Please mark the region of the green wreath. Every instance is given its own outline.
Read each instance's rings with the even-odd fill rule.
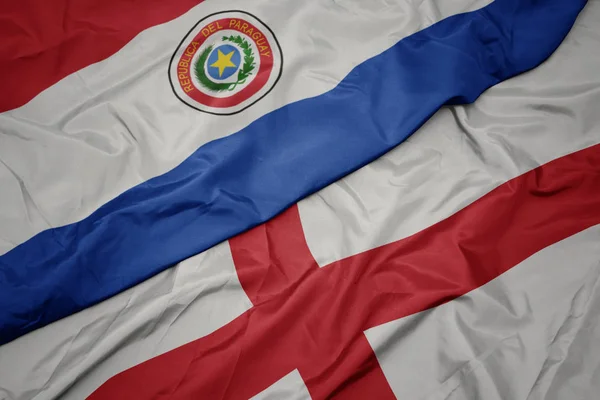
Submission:
[[[223,41],[229,41],[237,44],[243,50],[244,56],[244,63],[238,72],[237,82],[219,83],[214,82],[207,77],[204,70],[204,66],[208,57],[213,49],[212,45],[207,47],[199,56],[194,66],[195,75],[201,85],[210,90],[215,92],[219,92],[227,90],[231,91],[234,90],[237,85],[245,83],[246,79],[251,75],[255,67],[254,54],[251,47],[247,41],[240,36],[223,37]]]

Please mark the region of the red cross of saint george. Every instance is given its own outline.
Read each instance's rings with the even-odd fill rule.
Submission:
[[[92,399],[149,398],[190,399],[247,399],[258,394],[294,370],[298,370],[312,398],[375,399],[395,398],[372,349],[364,334],[365,330],[450,301],[488,282],[542,249],[600,222],[600,144],[553,161],[507,182],[448,218],[412,236],[321,267],[314,260],[306,243],[297,207],[292,207],[274,219],[230,240],[231,250],[241,284],[254,306],[226,325],[210,334],[120,373],[109,380],[91,395]]]

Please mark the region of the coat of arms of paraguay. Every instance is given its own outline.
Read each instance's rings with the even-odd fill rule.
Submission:
[[[240,11],[228,11],[212,14],[198,22],[181,42],[171,60],[169,68],[169,78],[174,92],[179,99],[191,107],[204,112],[223,115],[235,114],[247,108],[265,96],[273,87],[280,77],[283,63],[281,50],[273,32],[257,18],[248,13]]]

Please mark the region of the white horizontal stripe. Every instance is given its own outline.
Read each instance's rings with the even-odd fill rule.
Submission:
[[[310,400],[311,398],[310,394],[298,370],[296,369],[259,394],[251,398],[251,400],[278,400],[282,399],[289,400]]]
[[[368,330],[366,335],[376,353],[385,375],[398,399],[478,399],[495,400],[532,398],[537,399],[573,399],[594,398],[600,391],[600,380],[594,379],[600,359],[600,348],[597,344],[600,337],[600,224],[544,249],[494,280],[462,297],[438,307]]]
[[[212,332],[234,319],[252,306],[241,286],[236,273],[228,244],[223,243],[201,254],[191,258],[127,291],[121,293],[99,304],[33,332],[0,347],[0,398],[13,400],[62,398],[76,400],[83,399],[113,375],[155,356],[166,352]]]
[[[0,198],[0,255],[42,230],[75,222],[87,216],[100,206],[135,185],[172,169],[203,144],[237,131],[260,116],[291,102],[320,94],[332,88],[356,65],[390,47],[393,43],[450,15],[484,6],[492,0],[463,0],[450,2],[438,0],[371,0],[261,1],[221,0],[202,3],[181,17],[143,32],[113,56],[67,77],[43,92],[23,107],[0,115],[0,185],[3,189]],[[227,117],[208,115],[192,109],[178,100],[172,92],[167,76],[169,59],[180,41],[197,21],[212,13],[229,9],[245,10],[257,16],[273,30],[281,45],[284,56],[284,68],[281,80],[269,95],[242,113]]]
[[[299,207],[309,248],[321,266],[351,255],[407,237],[453,214],[502,183],[529,170],[564,155],[600,142],[600,73],[600,24],[600,2],[588,3],[568,37],[549,60],[534,70],[491,88],[473,105],[450,107],[441,110],[407,141],[383,157],[299,203]]]

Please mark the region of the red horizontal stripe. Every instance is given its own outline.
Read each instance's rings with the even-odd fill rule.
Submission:
[[[89,65],[100,61],[112,55],[142,31],[148,28],[171,20],[183,14],[203,0],[75,0],[16,0],[3,2],[0,13],[0,85],[2,92],[0,99],[0,112],[18,107],[26,103],[42,91],[67,76]]]
[[[242,285],[253,302],[254,307],[227,325],[209,335],[145,362],[111,378],[92,395],[91,399],[136,398],[176,399],[197,398],[246,399],[258,393],[294,369],[298,369],[314,399],[333,398],[393,398],[391,392],[363,333],[367,329],[450,301],[490,281],[540,250],[600,222],[600,144],[553,161],[504,184],[449,218],[410,237],[337,262],[323,268],[316,266],[303,240],[296,207],[279,217],[230,241]]]

